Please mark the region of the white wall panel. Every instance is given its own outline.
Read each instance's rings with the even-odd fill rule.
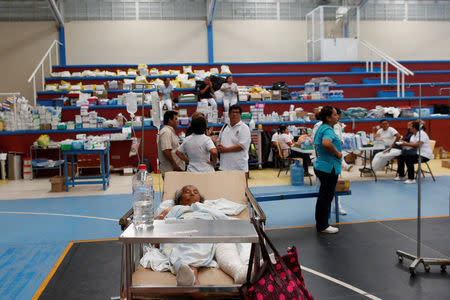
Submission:
[[[65,24],[67,60],[67,64],[119,64],[193,62],[207,62],[207,42],[205,22],[201,21],[78,21]]]
[[[214,47],[215,61],[220,62],[250,62],[273,61],[302,61],[306,60],[306,33],[305,22],[301,21],[258,21],[254,20],[250,21],[228,21],[218,20],[214,22]]]

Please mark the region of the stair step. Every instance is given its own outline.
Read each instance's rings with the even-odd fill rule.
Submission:
[[[350,72],[366,72],[366,68],[364,67],[351,67],[350,70]],[[373,72],[378,72],[378,73],[380,72],[380,68],[373,68]]]
[[[396,97],[397,95],[397,91],[378,91],[377,93],[377,97]],[[414,97],[414,91],[405,91],[405,97]]]
[[[380,82],[380,78],[364,78],[362,81],[363,84],[379,84]],[[396,84],[397,82],[396,78],[389,78],[388,81],[389,84]]]

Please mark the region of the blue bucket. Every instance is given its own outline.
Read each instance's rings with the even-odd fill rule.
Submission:
[[[295,186],[300,186],[304,185],[304,170],[302,165],[301,167],[298,160],[296,160],[295,163],[290,166],[291,180],[291,184]]]

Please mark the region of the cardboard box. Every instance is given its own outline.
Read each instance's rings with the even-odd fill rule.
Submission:
[[[336,191],[339,192],[349,191],[350,180],[338,180],[337,184],[336,185]]]
[[[262,99],[261,93],[250,93],[250,100],[253,101],[261,101]]]
[[[65,180],[63,176],[55,176],[50,178],[51,188],[51,192],[63,192],[64,190],[65,185],[64,184]]]
[[[443,147],[435,147],[433,151],[434,158],[437,159],[441,159],[443,158],[442,155],[444,151]]]
[[[441,166],[445,168],[450,168],[450,160],[446,159],[441,161]]]
[[[123,83],[122,81],[114,80],[112,81],[105,82],[106,89],[109,90],[123,89]]]
[[[263,92],[262,94],[261,92],[262,101],[269,101],[273,98],[271,98],[271,93],[269,92]]]
[[[347,154],[344,158],[345,162],[348,164],[354,164],[356,160],[357,156],[355,154],[351,153]]]
[[[296,114],[297,118],[303,118],[308,115],[308,112],[304,111],[302,111],[296,110]]]
[[[93,97],[97,97],[97,99],[108,99],[108,94],[106,90],[95,90],[93,93]]]
[[[281,90],[271,90],[271,99],[274,100],[282,100],[281,97]]]
[[[313,113],[307,113],[307,115],[311,121],[316,120],[316,115]]]

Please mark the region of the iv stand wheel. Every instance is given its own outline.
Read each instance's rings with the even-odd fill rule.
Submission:
[[[428,265],[424,264],[424,268],[427,273],[431,272],[430,271],[430,265]]]
[[[402,256],[398,256],[398,262],[401,263],[403,262],[403,257]]]
[[[415,269],[410,267],[409,269],[411,277],[415,277],[416,273],[415,274]]]
[[[442,273],[446,272],[446,265],[441,265],[441,271]]]

